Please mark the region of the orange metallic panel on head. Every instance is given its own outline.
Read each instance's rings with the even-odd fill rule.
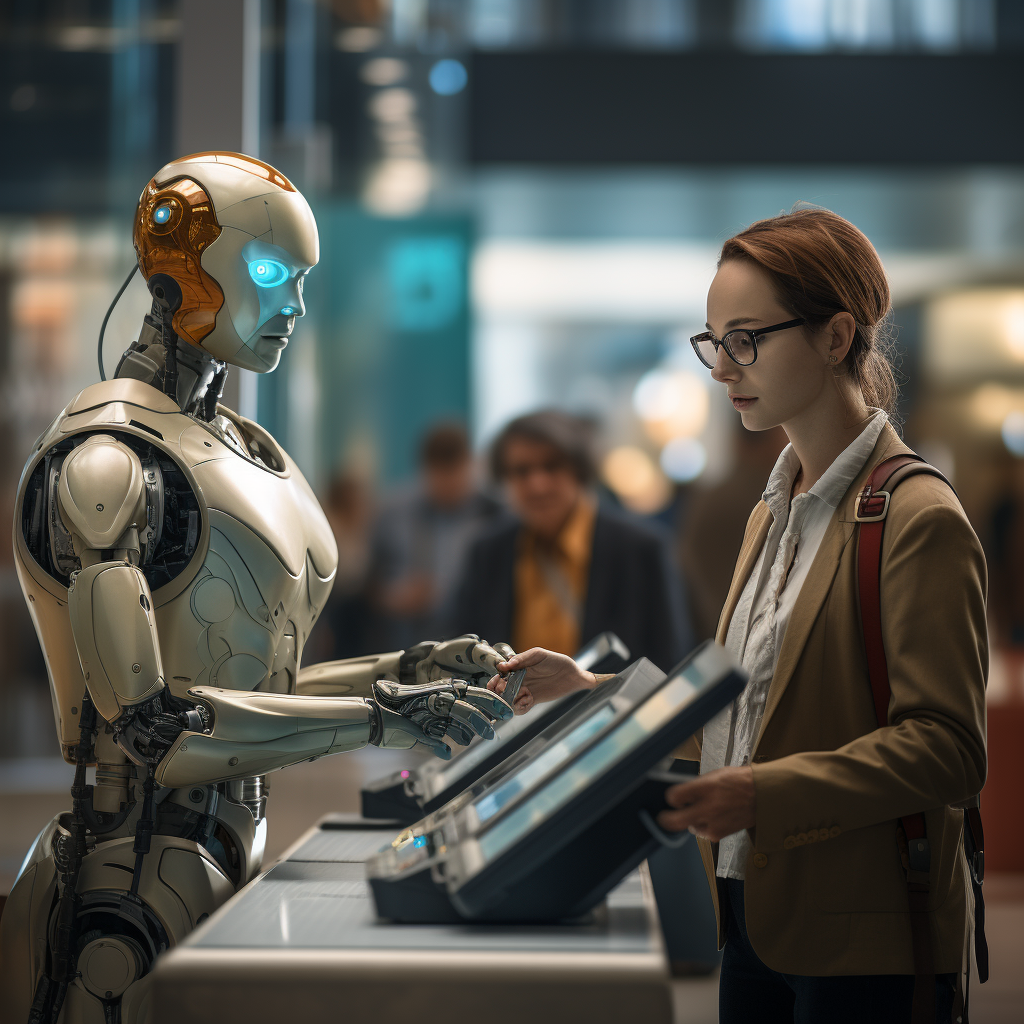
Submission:
[[[154,274],[163,273],[173,277],[182,289],[182,303],[173,316],[173,328],[180,337],[197,345],[213,330],[218,312],[224,303],[224,295],[216,280],[202,268],[201,253],[222,233],[210,197],[198,183],[186,176],[160,185],[153,178],[143,190],[136,213],[133,236],[141,272],[147,280]]]

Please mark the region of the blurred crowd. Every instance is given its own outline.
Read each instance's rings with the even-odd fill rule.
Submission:
[[[733,472],[713,487],[681,488],[669,512],[654,519],[627,511],[597,477],[596,424],[550,408],[514,419],[500,431],[485,452],[474,454],[465,424],[439,421],[420,438],[417,477],[378,497],[367,479],[349,470],[338,473],[322,500],[339,546],[339,568],[332,595],[305,648],[304,663],[403,648],[424,639],[471,633],[524,650],[537,645],[571,655],[606,629],[618,634],[634,657],[645,656],[666,671],[703,639],[713,636],[746,520],[786,439],[781,433],[740,434]]]

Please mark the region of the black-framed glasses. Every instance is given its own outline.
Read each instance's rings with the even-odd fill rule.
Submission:
[[[718,347],[722,346],[733,361],[744,366],[753,364],[757,358],[757,342],[763,335],[803,325],[807,322],[803,317],[767,327],[753,330],[741,329],[730,331],[720,341],[710,331],[691,337],[691,344],[698,357],[707,368],[713,369],[716,363]]]

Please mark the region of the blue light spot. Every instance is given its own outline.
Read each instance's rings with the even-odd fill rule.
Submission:
[[[295,311],[293,307],[289,306],[284,306],[286,307],[282,307],[281,312],[284,315],[289,316],[294,315]]]
[[[415,838],[413,845],[416,848],[421,848],[426,846],[427,840],[425,836],[419,836]]]
[[[259,259],[249,263],[248,267],[251,279],[259,286],[268,288],[278,286],[288,279],[289,275],[288,267],[278,261],[267,259]]]
[[[163,205],[156,208],[153,213],[153,220],[158,224],[165,224],[170,218],[172,211],[170,205]]]
[[[432,68],[429,74],[429,81],[432,89],[438,94],[447,96],[456,94],[464,89],[468,80],[467,70],[462,63],[453,59],[444,59],[436,63]]]
[[[427,332],[445,329],[458,318],[464,307],[465,249],[460,238],[448,236],[421,236],[401,239],[394,244],[388,256],[388,266],[392,297],[392,310],[399,330],[415,332]]]
[[[1009,451],[1018,458],[1024,458],[1024,413],[1017,411],[1012,411],[1006,416],[1001,429],[1003,441]]]

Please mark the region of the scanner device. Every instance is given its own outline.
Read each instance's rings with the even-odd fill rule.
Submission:
[[[379,918],[408,922],[483,921],[554,921],[576,918],[591,910],[658,845],[680,845],[690,834],[667,835],[655,823],[668,786],[690,777],[665,772],[671,753],[741,692],[748,676],[722,646],[707,641],[667,676],[644,658],[592,690],[570,710],[456,798],[403,831],[366,864]]]

